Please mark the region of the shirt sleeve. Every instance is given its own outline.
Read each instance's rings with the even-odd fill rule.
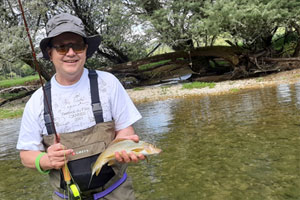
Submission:
[[[113,82],[112,86],[113,85],[110,97],[111,100],[112,116],[115,122],[116,130],[117,131],[118,131],[127,127],[133,124],[137,121],[142,118],[141,114],[139,112],[132,101],[124,88],[120,82],[116,77],[112,75]]]
[[[41,106],[40,99],[41,99],[39,93],[40,95],[41,90],[38,91],[33,95],[27,103],[24,110],[22,118],[20,130],[17,145],[17,149],[20,150],[34,150],[39,151],[37,150],[43,151],[44,149],[42,142],[42,129],[40,125]]]

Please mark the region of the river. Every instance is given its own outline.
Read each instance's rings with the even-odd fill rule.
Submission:
[[[242,199],[257,200],[300,200],[300,83],[291,85],[284,84],[268,88],[252,90],[245,90],[224,95],[188,98],[155,102],[138,105],[138,108],[143,116],[142,120],[135,124],[135,129],[142,139],[153,143],[164,150],[160,155],[150,157],[148,162],[144,161],[129,166],[128,173],[133,177],[137,200],[238,200]],[[50,199],[51,192],[47,176],[41,175],[34,170],[24,168],[21,164],[15,146],[17,141],[20,119],[0,120],[1,131],[0,150],[0,199],[10,200],[23,199]]]

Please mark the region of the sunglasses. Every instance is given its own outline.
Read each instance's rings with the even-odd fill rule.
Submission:
[[[62,55],[66,55],[70,48],[72,48],[73,51],[77,54],[81,53],[85,50],[86,46],[86,44],[84,43],[68,43],[70,44],[56,45],[52,45],[51,47],[55,48],[58,53],[58,54]]]

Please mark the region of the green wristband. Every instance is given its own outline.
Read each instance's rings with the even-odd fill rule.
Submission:
[[[35,165],[37,170],[42,174],[49,174],[50,170],[43,171],[40,167],[40,160],[42,156],[46,154],[45,152],[42,152],[36,157],[35,161]]]

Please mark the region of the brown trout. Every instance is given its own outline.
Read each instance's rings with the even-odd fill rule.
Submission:
[[[110,166],[112,165],[116,162],[115,157],[115,152],[120,152],[124,150],[128,153],[132,152],[137,155],[142,154],[146,156],[155,154],[159,154],[161,151],[161,149],[157,148],[153,145],[149,143],[143,141],[139,141],[138,143],[131,140],[124,140],[120,139],[122,140],[116,140],[112,142],[104,152],[102,152],[96,161],[92,168],[92,172],[90,181],[91,183],[92,177],[96,172],[96,176],[98,176],[102,168],[107,162],[109,167]]]

